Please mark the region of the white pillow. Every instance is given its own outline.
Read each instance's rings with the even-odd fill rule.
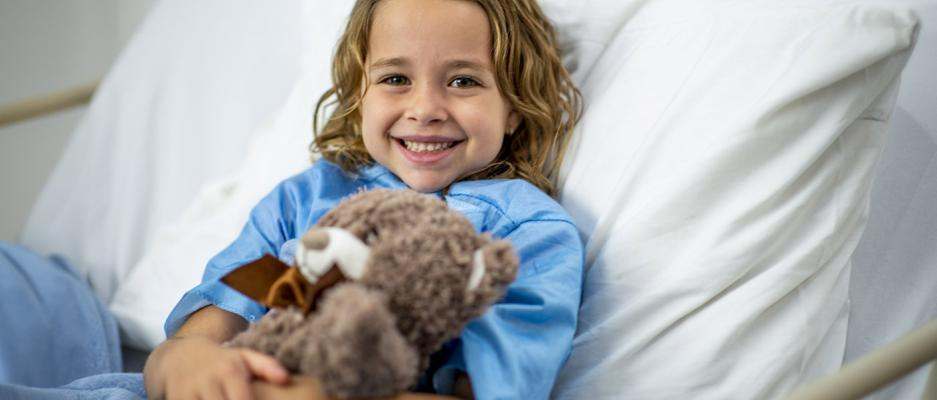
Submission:
[[[175,304],[180,300],[184,293],[199,283],[208,260],[231,243],[243,227],[252,208],[283,179],[301,172],[311,164],[308,146],[311,140],[312,110],[319,95],[329,87],[327,68],[322,67],[311,70],[296,86],[286,102],[267,123],[261,126],[248,148],[248,153],[238,173],[230,177],[206,186],[180,219],[160,229],[140,261],[118,288],[108,307],[119,321],[124,345],[149,351],[164,340],[163,323]]]
[[[577,71],[587,108],[562,174],[561,201],[576,220],[587,243],[587,269],[578,329],[572,354],[552,394],[559,399],[727,399],[763,399],[780,397],[802,383],[839,367],[843,354],[848,306],[849,259],[864,228],[873,168],[879,156],[900,73],[911,46],[916,21],[910,14],[853,2],[829,1],[791,2],[692,1],[627,2],[600,14],[586,7],[559,15],[567,41],[602,50],[587,72]],[[624,14],[627,24],[605,36],[577,38],[576,30],[616,24]]]
[[[158,227],[177,217],[204,184],[233,173],[243,158],[251,132],[285,99],[310,60],[310,41],[323,37],[318,27],[302,23],[312,11],[306,0],[259,2],[248,0],[158,1],[100,85],[82,123],[77,128],[31,212],[20,241],[37,252],[62,254],[90,281],[96,294],[106,302],[139,258]]]
[[[309,167],[311,160],[308,149],[312,138],[312,117],[316,101],[331,85],[329,60],[352,4],[346,1],[320,5],[305,2],[301,10],[304,17],[298,21],[307,26],[305,34],[312,38],[295,51],[306,59],[303,75],[294,85],[284,103],[267,117],[267,122],[258,128],[246,148],[248,153],[239,163],[235,174],[205,185],[198,196],[188,207],[182,217],[161,228],[129,275],[121,282],[109,306],[119,323],[125,345],[149,351],[165,339],[163,322],[184,293],[198,284],[208,260],[233,241],[245,224],[251,208],[279,182]]]

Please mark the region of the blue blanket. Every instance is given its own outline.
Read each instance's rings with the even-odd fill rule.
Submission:
[[[114,318],[93,294],[88,286],[63,259],[52,257],[46,259],[22,247],[0,242],[0,360],[0,399],[145,399],[141,374],[123,374],[118,331]]]
[[[0,384],[0,399],[11,400],[92,400],[98,399],[121,400],[137,400],[146,398],[142,380],[142,375],[138,373],[111,373],[94,375],[74,381],[66,385],[56,388],[41,388],[10,384]]]

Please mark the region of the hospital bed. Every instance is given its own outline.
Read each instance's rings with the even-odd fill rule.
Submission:
[[[584,93],[587,109],[562,173],[560,201],[577,220],[588,249],[585,293],[574,349],[553,393],[555,398],[783,398],[800,386],[802,398],[833,398],[829,387],[853,398],[903,374],[914,373],[870,397],[903,399],[923,397],[936,334],[927,322],[937,317],[937,99],[937,6],[934,1],[576,1],[544,0],[540,2],[559,30],[567,64]],[[118,319],[129,354],[144,354],[162,339],[161,321],[183,291],[198,281],[204,261],[233,238],[251,207],[275,182],[308,166],[312,102],[328,85],[328,57],[350,4],[294,1],[278,2],[165,0],[157,4],[101,84],[2,108],[0,122],[10,122],[94,98],[32,212],[20,242],[40,252],[61,254],[74,263]],[[829,380],[807,385],[840,369],[842,362],[857,361]]]

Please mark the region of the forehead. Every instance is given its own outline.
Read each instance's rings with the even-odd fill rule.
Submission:
[[[377,5],[373,15],[368,48],[368,59],[393,58],[401,58],[418,61],[425,60],[447,61],[453,59],[470,59],[486,65],[490,63],[490,48],[491,36],[487,17],[483,9],[475,2],[464,0],[382,0]]]

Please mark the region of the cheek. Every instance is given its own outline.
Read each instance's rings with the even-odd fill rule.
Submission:
[[[392,110],[384,99],[379,95],[369,92],[362,100],[360,108],[362,130],[366,137],[375,132],[382,133],[389,128],[390,124],[393,120]]]
[[[499,99],[490,99],[487,101],[479,102],[467,105],[461,113],[460,124],[467,130],[477,136],[485,136],[488,141],[492,137],[500,138],[505,131],[505,127],[507,123],[508,109],[502,105],[504,103]],[[500,140],[496,142],[500,145]]]
[[[467,149],[473,167],[481,167],[489,163],[496,158],[503,144],[503,122],[500,107],[488,107],[476,108],[474,113],[466,114],[460,123],[470,138]]]

